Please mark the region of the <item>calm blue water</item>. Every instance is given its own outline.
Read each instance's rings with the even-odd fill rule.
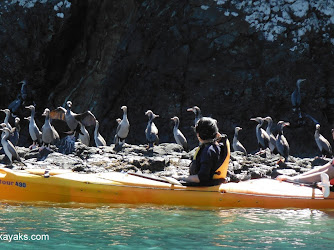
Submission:
[[[0,208],[1,213],[0,222],[0,235],[7,234],[48,235],[50,240],[39,241],[25,240],[0,241],[0,248],[15,249],[21,248],[28,249],[44,248],[59,249],[103,249],[107,248],[122,249],[217,249],[223,247],[249,249],[257,248],[276,249],[302,248],[309,249],[315,249],[332,247],[334,243],[334,211],[324,211],[304,209],[300,210],[237,209],[198,210],[198,209],[174,207],[126,207],[72,208],[35,206],[25,205],[8,205],[2,204]]]

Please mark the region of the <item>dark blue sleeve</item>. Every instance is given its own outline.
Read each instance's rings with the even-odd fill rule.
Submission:
[[[207,147],[209,148],[206,148],[202,151],[200,159],[200,168],[198,174],[198,176],[200,180],[200,182],[209,181],[210,179],[210,173],[213,166],[213,161],[212,159],[214,151],[213,151],[211,147]]]

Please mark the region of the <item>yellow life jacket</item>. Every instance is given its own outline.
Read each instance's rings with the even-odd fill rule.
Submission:
[[[230,144],[228,139],[226,139],[225,145],[226,143],[226,148],[227,152],[225,160],[223,162],[220,167],[216,170],[214,176],[213,174],[213,179],[225,179],[227,174],[228,167],[230,158]]]
[[[225,144],[225,148],[227,152],[226,153],[226,157],[225,159],[218,169],[216,170],[214,176],[213,174],[213,179],[225,179],[227,174],[228,167],[230,158],[230,144],[228,139],[226,138]],[[194,160],[196,160],[197,155],[201,148],[202,147],[197,147],[197,148],[194,154],[193,159]]]

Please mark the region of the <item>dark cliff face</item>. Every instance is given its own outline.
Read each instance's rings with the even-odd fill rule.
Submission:
[[[73,110],[78,113],[90,108],[100,122],[100,132],[111,144],[117,125],[115,119],[122,116],[121,105],[127,105],[131,129],[127,142],[139,144],[145,143],[144,131],[147,123],[146,110],[150,109],[161,116],[155,120],[162,142],[173,142],[171,117],[177,115],[180,119],[180,128],[192,145],[196,146],[196,139],[192,130],[194,115],[185,109],[195,105],[199,106],[204,116],[212,116],[218,120],[220,129],[232,140],[235,126],[244,128],[239,134],[240,140],[250,152],[257,150],[255,131],[256,123],[249,119],[258,116],[271,116],[276,124],[279,120],[290,121],[291,126],[284,131],[290,145],[291,153],[305,156],[319,154],[314,139],[315,124],[307,117],[298,123],[298,116],[292,112],[290,96],[295,88],[296,80],[300,78],[308,79],[301,85],[302,101],[302,111],[312,116],[321,124],[322,134],[332,142],[330,131],[334,119],[333,64],[333,44],[323,39],[324,32],[309,31],[300,41],[307,45],[301,50],[291,38],[294,28],[290,25],[285,33],[278,35],[270,42],[265,35],[247,22],[247,13],[236,7],[232,1],[192,1],[172,1],[140,0],[113,1],[73,0],[70,8],[65,11],[65,17],[60,20],[55,17],[52,1],[27,9],[17,6],[14,14],[1,17],[1,31],[5,39],[1,39],[1,106],[5,107],[14,99],[19,88],[16,82],[26,78],[32,85],[38,110],[42,112],[45,107],[54,108],[62,105],[68,100],[73,101]],[[313,14],[311,8],[305,17],[294,17],[296,22]],[[18,14],[22,22],[11,21]]]

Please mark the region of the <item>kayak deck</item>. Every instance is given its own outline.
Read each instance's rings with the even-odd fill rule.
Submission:
[[[238,193],[258,195],[264,195],[278,197],[284,197],[289,198],[293,197],[298,198],[324,198],[321,190],[317,188],[311,188],[308,186],[280,181],[272,179],[267,179],[257,179],[236,183],[228,183],[220,187],[220,192],[233,193]]]

